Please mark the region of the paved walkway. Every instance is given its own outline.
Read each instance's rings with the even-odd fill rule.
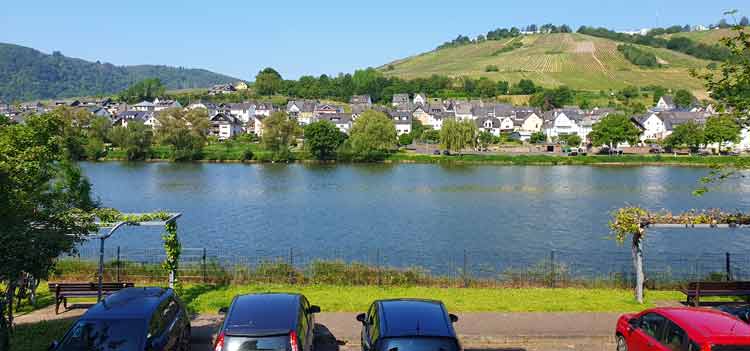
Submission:
[[[612,333],[619,314],[615,313],[461,313],[455,326],[465,350],[528,351],[543,351],[576,350],[589,351],[610,350],[614,348]],[[360,350],[360,324],[355,320],[356,313],[322,313],[316,316],[318,338],[320,342],[316,351],[337,351]],[[208,314],[197,315],[192,322],[193,351],[210,350],[214,334],[221,320],[221,316]],[[55,316],[54,307],[49,307],[16,318],[16,323],[22,324],[61,318],[75,318],[81,315],[86,309],[74,309]]]

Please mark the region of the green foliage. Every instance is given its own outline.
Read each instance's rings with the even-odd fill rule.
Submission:
[[[538,107],[545,111],[548,111],[556,108],[560,108],[574,101],[574,93],[568,86],[561,86],[557,88],[544,90],[531,97],[530,102],[532,106]]]
[[[485,72],[498,72],[499,70],[499,68],[495,65],[489,65],[485,67]]]
[[[660,66],[660,65],[656,56],[654,53],[647,51],[633,45],[625,44],[620,44],[617,48],[624,56],[627,60],[636,65],[646,67],[651,67],[655,68]]]
[[[622,114],[611,114],[601,119],[598,123],[593,125],[592,130],[589,135],[592,144],[596,146],[607,145],[611,147],[617,147],[618,144],[627,142],[631,145],[636,144],[640,135],[640,131],[626,115]]]
[[[398,136],[398,144],[402,146],[404,146],[412,144],[414,140],[411,134],[407,133],[405,133]]]
[[[566,135],[563,135],[559,136],[559,141],[563,142],[566,145],[573,147],[577,147],[581,144],[582,140],[580,136],[576,134],[570,134]]]
[[[90,185],[77,167],[66,158],[65,143],[59,136],[63,133],[64,122],[60,114],[52,113],[28,117],[25,124],[0,126],[0,224],[0,283],[12,292],[16,287],[8,282],[14,282],[25,272],[39,278],[45,278],[59,255],[72,252],[88,233],[94,229],[93,218],[88,212],[96,206],[90,195]],[[7,349],[8,344],[6,329],[12,316],[8,315],[6,293],[0,299],[0,348]]]
[[[684,89],[679,89],[681,90],[676,91],[674,98],[674,103],[680,108],[688,108],[692,106],[696,100],[694,96],[688,91]]]
[[[704,128],[706,143],[718,143],[720,150],[726,142],[739,142],[740,140],[741,128],[734,117],[729,115],[716,115],[709,118],[708,119]]]
[[[156,137],[158,142],[163,145],[167,145],[171,146],[172,152],[171,159],[177,161],[195,160],[199,158],[207,139],[208,130],[210,126],[208,115],[208,111],[204,109],[197,109],[187,110],[179,108],[173,108],[161,111],[157,116],[158,126],[156,130]]]
[[[428,143],[435,144],[440,142],[440,132],[436,130],[432,129],[425,129],[421,136],[422,140],[423,140]]]
[[[622,245],[629,236],[634,235],[643,236],[644,232],[642,226],[648,214],[646,210],[638,207],[627,207],[619,209],[612,214],[612,218],[609,223],[610,231],[615,234],[615,240]]]
[[[291,152],[290,147],[302,133],[302,129],[296,121],[288,117],[286,113],[282,112],[275,112],[262,121],[263,127],[262,144],[266,150],[272,152],[274,161],[287,161],[293,159],[293,155]]]
[[[461,152],[464,148],[476,145],[477,127],[475,123],[471,120],[459,121],[452,119],[448,119],[443,122],[443,125],[440,131],[440,138],[441,146],[449,150],[457,152]]]
[[[422,140],[423,136],[422,135],[425,130],[425,128],[422,124],[418,119],[413,119],[411,125],[411,129],[410,133],[414,141],[415,140]]]
[[[114,145],[124,150],[127,160],[142,160],[146,158],[150,152],[152,137],[152,133],[151,128],[138,121],[131,121],[125,127],[119,126],[112,128],[109,133],[109,138]]]
[[[530,143],[535,144],[542,144],[546,142],[547,138],[547,136],[542,132],[534,132],[530,137]]]
[[[491,144],[495,142],[495,138],[490,132],[486,131],[483,131],[478,134],[477,140],[479,144],[482,148],[486,148]]]
[[[530,95],[535,93],[539,90],[532,80],[528,79],[521,79],[511,90],[511,94],[522,95]]]
[[[131,104],[143,101],[152,101],[156,98],[163,96],[166,90],[166,88],[158,78],[147,78],[130,86],[119,94],[119,99]]]
[[[326,160],[335,158],[336,151],[344,141],[345,139],[339,129],[332,123],[328,121],[318,121],[305,126],[304,130],[305,146],[306,150],[312,154],[317,160]]]
[[[275,70],[272,68],[268,67],[260,71],[256,77],[254,87],[257,93],[263,95],[273,95],[281,91],[283,82],[281,75]]]
[[[663,142],[664,146],[673,147],[685,145],[690,147],[693,149],[697,149],[706,142],[704,127],[691,120],[683,124],[678,125],[674,128],[673,133],[668,136]]]
[[[392,119],[380,112],[372,110],[368,110],[361,114],[354,123],[351,130],[351,135],[347,143],[352,153],[361,157],[368,157],[368,155],[381,154],[389,152],[396,146],[397,138],[397,133],[394,125]]]
[[[523,43],[520,41],[514,41],[508,45],[502,47],[494,52],[493,52],[492,56],[495,56],[515,50],[520,48],[523,47]]]
[[[173,287],[178,293],[178,294],[182,292],[182,286],[178,278],[179,258],[182,251],[182,247],[177,234],[177,225],[175,221],[173,221],[166,224],[165,228],[165,232],[162,236],[166,257],[161,266],[170,273],[171,271]]]
[[[237,79],[204,70],[151,65],[129,66],[117,66],[107,63],[96,63],[67,57],[58,52],[48,55],[27,47],[0,43],[0,100],[11,101],[23,101],[69,97],[92,96],[112,94],[125,90],[131,83],[150,78],[159,78],[168,89],[179,89],[205,87],[215,84],[233,82]]]
[[[106,149],[104,143],[100,139],[92,137],[88,139],[86,144],[84,147],[86,158],[91,161],[96,161],[105,156],[106,154]]]
[[[86,133],[89,139],[95,139],[104,142],[108,142],[108,134],[112,127],[112,122],[106,117],[94,117],[91,121]]]

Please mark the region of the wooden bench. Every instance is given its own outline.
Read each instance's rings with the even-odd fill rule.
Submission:
[[[91,282],[85,283],[67,283],[51,282],[48,283],[49,291],[54,293],[56,314],[59,314],[59,307],[61,303],[67,311],[68,307],[67,302],[68,298],[81,298],[98,297],[98,283]],[[134,287],[134,283],[127,282],[125,283],[102,283],[102,295],[104,296],[109,295],[128,287]]]
[[[699,306],[701,297],[718,296],[750,297],[750,281],[724,281],[722,282],[690,282],[686,288],[681,289],[681,292],[687,296],[687,303],[695,306]]]

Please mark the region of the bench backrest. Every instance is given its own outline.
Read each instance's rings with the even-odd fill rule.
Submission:
[[[750,281],[728,281],[724,282],[690,282],[688,285],[688,290],[750,290]]]
[[[98,283],[49,283],[48,286],[50,291],[67,292],[98,291]],[[123,283],[102,283],[102,291],[117,291],[126,288],[130,287],[134,287],[134,283],[127,282]]]

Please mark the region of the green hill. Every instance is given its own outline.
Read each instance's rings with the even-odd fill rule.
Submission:
[[[168,89],[205,88],[214,84],[235,82],[239,79],[200,69],[189,69],[155,65],[117,66],[106,63],[92,62],[64,56],[58,52],[48,55],[34,49],[16,45],[0,43],[0,100],[9,101],[17,101],[111,94],[122,90],[134,82],[151,77],[159,78]]]
[[[646,68],[632,64],[617,50],[618,42],[606,39],[574,33],[556,33],[525,36],[501,41],[488,41],[437,50],[393,62],[379,68],[387,75],[405,78],[427,77],[434,74],[452,76],[488,77],[494,80],[504,80],[513,83],[521,79],[529,79],[548,87],[565,85],[582,90],[599,90],[618,89],[630,85],[643,86],[655,84],[671,88],[686,88],[698,92],[703,90],[702,82],[690,76],[689,69],[706,67],[710,62],[665,49],[637,46],[643,50],[655,54],[662,67],[656,68]],[[486,72],[489,65],[497,67],[497,71]]]
[[[726,37],[735,35],[735,31],[730,28],[725,28],[721,29],[717,29],[702,31],[676,33],[662,36],[668,39],[672,37],[685,37],[700,43],[711,45],[720,43],[720,39]]]

